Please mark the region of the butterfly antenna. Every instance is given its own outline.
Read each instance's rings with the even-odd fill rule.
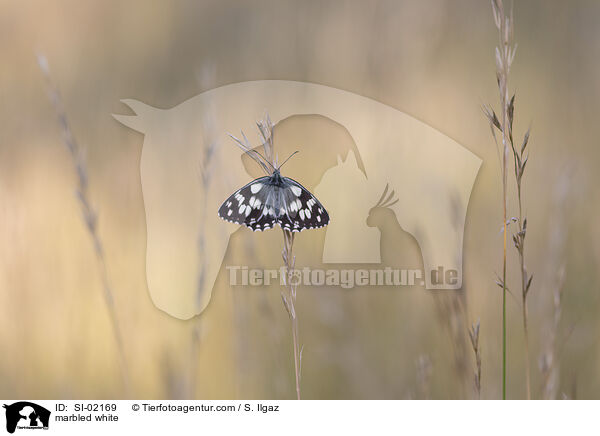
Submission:
[[[279,165],[277,169],[279,169],[289,160],[296,154],[300,152],[298,151],[296,151],[290,155],[281,165]]]
[[[252,149],[250,148],[248,140],[243,132],[242,131],[242,135],[244,139],[245,143],[245,149],[246,147],[248,153],[254,153],[260,157],[267,164],[275,171],[275,168],[273,164],[263,155],[258,151],[256,149]]]
[[[271,162],[270,162],[259,152],[255,150],[250,150],[250,152],[255,153],[259,156],[274,170],[276,169]]]
[[[268,164],[275,172],[275,167],[259,152],[250,148],[249,143],[244,133],[242,132],[243,141],[230,134],[229,135],[243,151],[247,154],[261,166],[265,173],[270,174],[269,169],[264,163]]]

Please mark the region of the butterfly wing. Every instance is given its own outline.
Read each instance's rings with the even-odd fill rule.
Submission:
[[[283,213],[278,217],[278,222],[282,228],[294,232],[299,232],[303,230],[323,227],[328,224],[330,219],[328,213],[318,199],[299,183],[292,179],[283,176],[284,187],[280,190],[280,202],[282,206]]]
[[[267,176],[256,179],[234,193],[223,203],[218,212],[219,216],[224,220],[246,226],[255,231],[261,231],[269,229],[278,224],[284,229],[294,232],[299,232],[306,229],[325,227],[329,222],[329,215],[320,202],[305,188],[300,184],[292,179],[282,176],[282,186],[277,186],[272,183],[271,177]]]
[[[218,214],[224,220],[246,226],[250,228],[254,231],[260,231],[270,229],[276,224],[277,220],[274,207],[275,199],[278,194],[269,183],[270,177],[266,176],[254,180],[238,190],[233,194],[223,203],[219,209]]]

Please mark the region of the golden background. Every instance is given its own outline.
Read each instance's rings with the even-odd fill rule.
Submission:
[[[501,190],[498,160],[481,104],[498,102],[493,51],[497,38],[488,1],[308,1],[42,2],[0,2],[0,45],[5,56],[0,73],[0,310],[0,396],[7,398],[294,398],[294,388],[290,324],[277,288],[230,288],[222,273],[205,314],[188,322],[174,319],[152,306],[145,283],[145,221],[139,171],[142,136],[118,124],[110,114],[128,112],[118,100],[131,97],[160,108],[172,107],[204,90],[229,83],[259,79],[281,79],[315,82],[365,95],[416,117],[465,146],[484,160],[472,194],[465,227],[463,292],[433,292],[416,289],[299,290],[298,309],[303,350],[303,398],[472,398],[473,356],[467,333],[468,324],[481,318],[482,398],[500,397],[501,291],[494,282],[501,269]],[[531,124],[530,157],[524,183],[525,210],[528,220],[526,263],[534,278],[529,300],[533,398],[540,398],[545,384],[537,363],[552,339],[555,289],[560,286],[559,271],[564,264],[565,276],[555,358],[558,374],[552,387],[553,397],[596,398],[600,396],[598,296],[600,252],[598,160],[600,81],[600,3],[593,1],[541,1],[515,2],[517,54],[511,74],[511,88],[517,90],[515,133],[519,138]],[[90,198],[99,216],[99,230],[125,349],[130,386],[124,387],[93,248],[75,194],[75,176],[36,56],[45,55],[89,169]],[[524,398],[524,361],[516,251],[509,247],[509,284],[516,296],[508,302],[508,398]],[[281,234],[273,232],[260,238],[260,247],[277,260],[281,247]],[[396,255],[408,262],[420,261],[415,241],[403,239],[406,248]],[[237,239],[252,241],[239,232],[230,245],[231,260],[242,252]],[[516,204],[510,200],[511,214],[516,214]]]

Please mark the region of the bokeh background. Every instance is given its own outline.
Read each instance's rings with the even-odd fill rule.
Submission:
[[[156,107],[169,108],[212,87],[253,79],[283,79],[316,82],[368,96],[416,117],[451,137],[484,160],[470,202],[465,230],[463,291],[432,292],[417,288],[385,289],[299,289],[298,309],[303,347],[303,398],[473,398],[473,355],[466,330],[472,322],[481,319],[482,398],[500,398],[501,292],[494,280],[501,267],[501,190],[498,158],[480,105],[498,102],[493,51],[497,38],[489,2],[482,1],[203,1],[162,2],[0,1],[0,45],[5,56],[0,73],[0,284],[0,398],[294,398],[291,328],[277,288],[230,288],[223,273],[202,316],[183,322],[156,309],[149,298],[145,278],[146,228],[139,169],[143,136],[116,123],[111,113],[129,113],[119,99],[136,98]],[[511,88],[517,90],[515,132],[520,137],[531,125],[530,158],[524,182],[525,211],[528,218],[527,267],[535,275],[529,300],[533,398],[600,398],[599,283],[600,246],[598,153],[600,82],[600,2],[580,0],[515,2],[517,54],[511,75]],[[92,244],[75,195],[75,176],[35,53],[45,54],[89,169],[90,197],[99,217],[99,228],[125,350],[130,387],[123,385],[118,356]],[[508,398],[525,397],[523,344],[516,253],[510,246],[509,285],[515,295],[508,303]],[[282,237],[274,233],[257,240],[240,230],[231,241],[227,259],[237,259],[249,250],[267,251],[276,264]],[[383,257],[389,264],[420,264],[418,245],[391,221],[385,225],[401,249]],[[550,376],[539,361],[552,361]],[[304,130],[288,127],[288,137]]]

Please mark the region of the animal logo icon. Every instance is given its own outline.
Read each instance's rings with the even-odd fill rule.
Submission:
[[[337,154],[338,159],[316,176],[315,195],[327,208],[331,223],[322,231],[326,232],[322,263],[381,263],[381,234],[376,226],[371,227],[368,220],[373,205],[387,183],[395,193],[394,203],[385,205],[395,216],[400,226],[417,240],[422,255],[426,289],[456,289],[462,287],[462,246],[467,207],[473,185],[482,161],[467,149],[428,125],[394,108],[351,92],[312,83],[277,80],[261,80],[232,84],[206,91],[170,109],[157,109],[135,100],[122,100],[136,115],[112,115],[121,123],[144,134],[140,168],[147,227],[146,276],[151,297],[157,307],[178,318],[187,319],[201,312],[208,303],[232,233],[240,228],[235,222],[222,225],[216,213],[225,198],[247,183],[248,177],[239,164],[242,154],[233,144],[228,134],[241,131],[253,132],[255,122],[268,112],[275,125],[295,116],[320,116],[344,127],[356,146]],[[451,283],[440,283],[432,278],[440,266],[456,272],[457,279]],[[318,165],[330,151],[325,146],[320,155],[305,159],[309,166]],[[250,143],[261,143],[251,138]]]
[[[4,405],[6,417],[6,430],[10,433],[14,433],[17,428],[21,429],[48,429],[51,412],[45,408],[34,403],[25,401],[20,401],[9,405]]]

